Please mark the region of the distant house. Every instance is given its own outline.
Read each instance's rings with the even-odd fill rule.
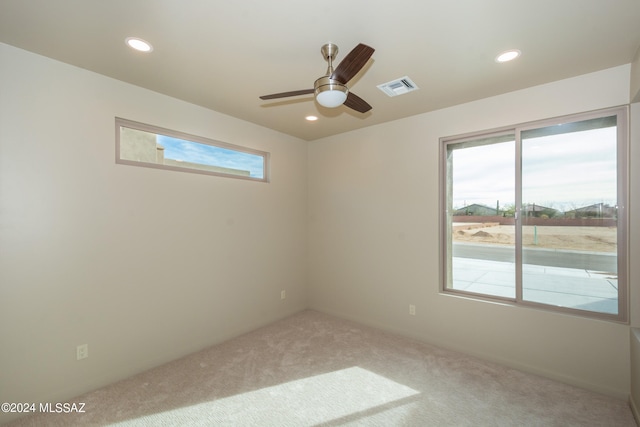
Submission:
[[[522,212],[525,217],[534,217],[538,218],[543,217],[551,218],[557,216],[561,213],[557,209],[546,207],[535,203],[533,204],[526,204],[522,206]]]
[[[479,204],[472,204],[459,209],[454,211],[454,216],[493,216],[500,215],[499,211],[495,208],[494,208]]]
[[[565,216],[571,218],[617,218],[617,207],[602,203],[595,204],[579,208],[565,212]]]

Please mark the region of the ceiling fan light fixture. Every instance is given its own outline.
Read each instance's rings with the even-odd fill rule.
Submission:
[[[346,101],[348,93],[348,88],[344,85],[336,80],[334,80],[327,76],[317,79],[314,85],[314,92],[316,101],[322,106],[329,108],[334,108],[340,106]]]

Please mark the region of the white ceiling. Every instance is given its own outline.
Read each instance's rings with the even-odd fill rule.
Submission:
[[[285,0],[0,0],[0,41],[305,139],[311,140],[343,132],[631,62],[640,44],[640,0],[348,0],[344,2]],[[349,84],[351,90],[372,105],[373,110],[362,115],[343,106],[331,110],[318,106],[310,95],[271,101],[259,100],[260,95],[310,88],[327,68],[319,48],[328,41],[340,46],[336,64],[359,42],[377,49],[366,66]],[[375,86],[408,75],[421,89],[408,94],[390,98]],[[148,55],[132,51],[123,42],[128,35],[143,38],[155,47]],[[514,62],[499,65],[493,60],[498,53],[511,48],[521,49],[523,56]],[[308,113],[320,116],[313,124],[303,120]]]

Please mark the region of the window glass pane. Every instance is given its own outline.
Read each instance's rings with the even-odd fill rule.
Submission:
[[[119,135],[118,142],[118,162],[130,164],[140,163],[145,166],[178,170],[194,171],[211,174],[266,181],[266,172],[268,153],[243,148],[203,138],[185,136],[180,133],[123,120],[117,119]]]
[[[612,314],[618,314],[617,241],[617,130],[614,117],[577,122],[522,132],[522,222],[523,300],[559,306]]]
[[[550,310],[624,322],[628,321],[628,292],[627,259],[628,218],[627,211],[629,192],[627,164],[628,150],[628,108],[622,107],[577,115],[571,119],[549,120],[517,126],[490,134],[442,139],[441,200],[442,218],[442,291],[543,308]]]
[[[215,146],[188,141],[161,135],[157,135],[157,141],[159,145],[164,148],[164,164],[170,164],[182,167],[191,167],[200,169],[217,171],[230,174],[248,176],[260,179],[264,178],[264,172],[263,157],[257,155]]]
[[[515,141],[513,135],[494,137],[448,145],[448,187],[449,203],[448,227],[450,239],[448,247],[449,272],[446,288],[481,294],[509,298],[515,298],[516,271],[515,266],[515,227],[514,223],[515,201]]]

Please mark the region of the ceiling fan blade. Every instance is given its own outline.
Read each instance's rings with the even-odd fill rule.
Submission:
[[[303,95],[310,94],[314,93],[314,89],[303,89],[305,90],[300,90],[280,93],[261,96],[258,98],[265,100],[282,98]]]
[[[345,84],[350,80],[362,69],[374,52],[375,49],[361,43],[360,43],[344,57],[331,76],[331,78]]]
[[[346,101],[342,104],[352,109],[361,113],[364,113],[372,109],[371,105],[370,105],[365,101],[361,98],[353,93],[354,92],[349,92]]]

